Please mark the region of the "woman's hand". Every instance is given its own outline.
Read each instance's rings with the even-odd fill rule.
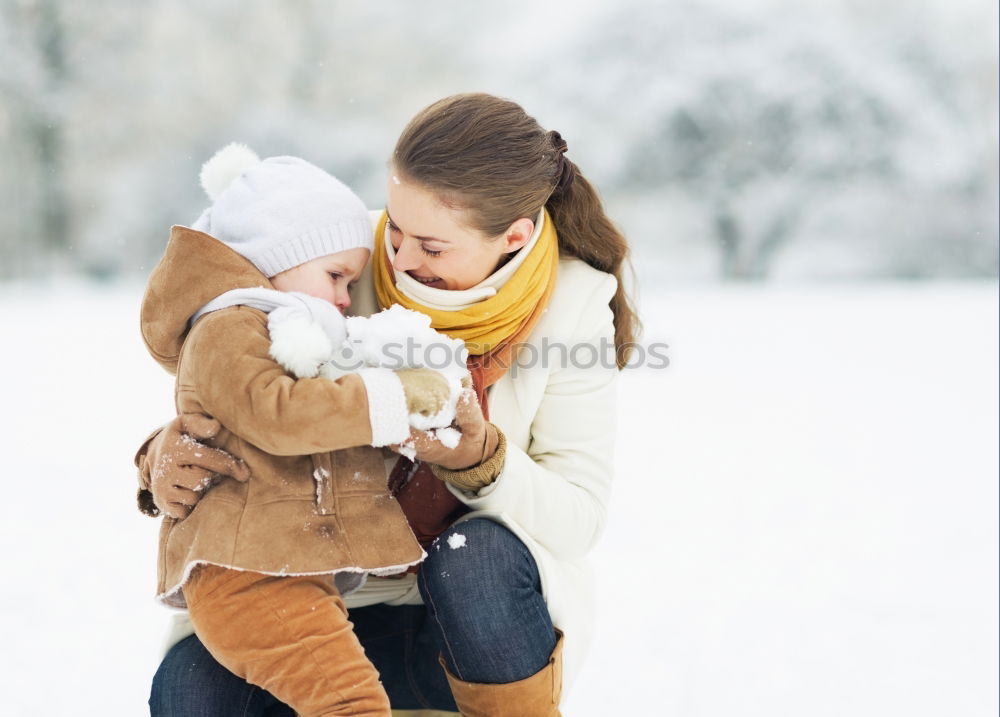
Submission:
[[[213,438],[221,428],[219,422],[202,414],[181,414],[168,424],[147,443],[145,454],[140,450],[137,463],[141,488],[150,493],[156,509],[175,519],[181,519],[189,514],[206,489],[223,476],[243,482],[249,479],[251,473],[243,461],[223,451],[197,442]],[[141,489],[140,494],[140,507],[144,503]]]
[[[456,426],[462,435],[456,447],[450,448],[428,432],[411,429],[410,445],[416,452],[416,460],[428,462],[452,471],[463,471],[480,465],[493,458],[500,442],[498,429],[492,424],[486,421],[473,390],[465,389],[460,396],[456,408]],[[392,447],[398,451],[398,446]]]

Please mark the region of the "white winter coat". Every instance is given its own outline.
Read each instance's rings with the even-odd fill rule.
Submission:
[[[490,419],[508,437],[505,465],[498,479],[473,498],[454,488],[453,492],[474,511],[462,518],[487,517],[500,521],[520,537],[533,554],[540,571],[544,596],[554,625],[564,632],[564,687],[571,686],[591,643],[595,603],[593,576],[586,557],[604,531],[613,473],[616,418],[616,369],[614,361],[612,312],[608,305],[618,286],[614,277],[573,258],[560,260],[556,287],[547,310],[528,339],[541,357],[543,345],[550,347],[549,363],[510,371],[489,390]],[[567,361],[563,364],[559,344],[566,346]],[[596,354],[597,365],[586,367]]]

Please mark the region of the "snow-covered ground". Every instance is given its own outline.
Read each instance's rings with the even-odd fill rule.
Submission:
[[[998,296],[996,283],[886,285],[818,288],[714,287],[674,289],[642,298],[648,340],[670,343],[670,369],[627,371],[622,379],[617,487],[609,528],[595,558],[603,579],[595,649],[563,712],[569,716],[668,715],[672,717],[871,715],[986,717],[997,713]],[[131,453],[149,429],[172,415],[171,380],[146,356],[136,332],[140,287],[36,286],[0,286],[0,313],[5,331],[0,362],[5,409],[0,419],[5,493],[0,501],[0,538],[4,567],[2,607],[4,715],[141,715],[167,615],[152,602],[156,522],[135,511]]]

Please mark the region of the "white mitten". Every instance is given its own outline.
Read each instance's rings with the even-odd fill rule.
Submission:
[[[320,324],[307,313],[294,308],[282,307],[271,312],[268,317],[268,326],[271,339],[270,356],[296,378],[313,378],[319,374],[321,366],[329,361],[334,349],[332,342]]]
[[[322,368],[338,354],[346,338],[346,320],[334,306],[320,299],[297,292],[289,292],[284,299],[291,303],[271,310],[268,316],[268,327],[271,339],[270,355],[296,378],[312,378],[320,375]]]

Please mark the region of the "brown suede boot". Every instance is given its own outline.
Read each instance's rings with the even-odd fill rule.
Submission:
[[[197,567],[184,588],[192,624],[205,647],[223,665],[242,678],[269,691],[303,717],[325,717],[335,715],[390,717],[390,703],[373,665],[369,662],[348,620],[346,608],[330,577],[302,576],[277,577],[207,565]]]
[[[441,658],[455,700],[463,717],[560,717],[559,706],[562,687],[562,657],[563,635],[557,630],[557,642],[547,664],[535,674],[518,682],[499,684],[488,684],[465,682],[452,675]]]

